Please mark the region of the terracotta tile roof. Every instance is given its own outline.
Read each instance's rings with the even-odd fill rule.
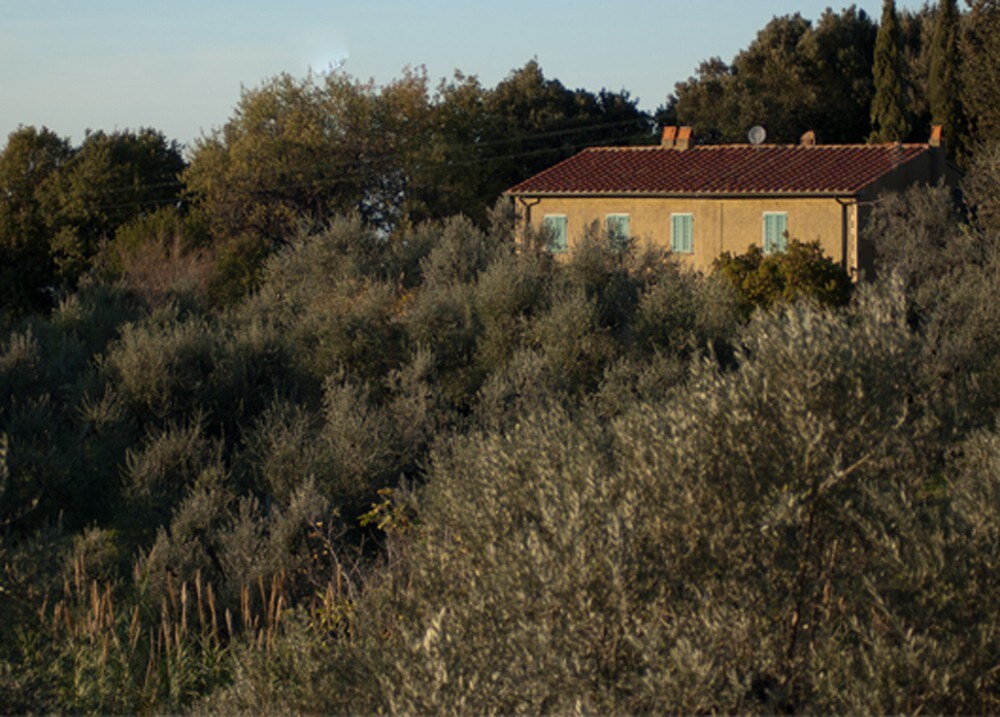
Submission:
[[[791,145],[703,145],[684,150],[662,147],[590,148],[510,188],[507,194],[785,194],[853,194],[894,169],[930,150],[927,144],[881,144],[877,145],[829,145],[813,146]]]

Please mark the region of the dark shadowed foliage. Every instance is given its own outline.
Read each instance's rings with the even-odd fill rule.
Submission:
[[[846,271],[824,254],[818,242],[806,243],[790,240],[786,252],[766,254],[758,247],[751,245],[746,253],[734,256],[727,252],[714,261],[713,273],[726,281],[737,291],[745,311],[749,312],[756,308],[767,308],[777,303],[806,299],[825,306],[844,306],[852,294],[852,283]]]

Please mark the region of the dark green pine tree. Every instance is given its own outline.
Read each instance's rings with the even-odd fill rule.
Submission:
[[[910,129],[906,115],[905,92],[902,74],[901,40],[899,22],[896,12],[894,0],[885,0],[881,22],[876,38],[873,66],[874,84],[875,92],[871,108],[872,131],[869,142],[899,142],[905,139]]]
[[[958,46],[959,26],[959,18],[956,0],[941,0],[937,16],[931,48],[931,59],[928,89],[929,100],[933,124],[942,126],[944,135],[953,154],[959,150],[962,144],[963,123],[959,95],[959,50]]]

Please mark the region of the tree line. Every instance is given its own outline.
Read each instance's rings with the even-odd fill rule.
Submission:
[[[627,91],[568,89],[531,60],[490,89],[461,72],[433,87],[424,71],[410,70],[383,87],[359,81],[340,71],[300,78],[282,75],[244,92],[229,121],[187,150],[154,129],[88,133],[78,148],[45,128],[21,127],[10,135],[0,158],[0,272],[0,307],[16,312],[51,306],[59,292],[73,289],[84,276],[108,271],[120,277],[128,266],[148,264],[152,256],[200,264],[210,300],[219,306],[253,288],[263,259],[308,221],[317,227],[338,214],[353,213],[385,233],[462,213],[483,227],[490,207],[504,189],[587,146],[656,142],[656,124],[689,124],[703,141],[743,141],[750,125],[763,124],[774,142],[795,142],[804,130],[814,129],[822,142],[926,140],[932,124],[942,124],[952,159],[967,168],[977,145],[997,139],[1000,126],[996,115],[997,9],[991,1],[977,0],[968,12],[958,12],[954,0],[899,14],[888,0],[879,24],[855,7],[825,12],[815,24],[797,15],[776,17],[728,65],[717,58],[705,62],[652,116],[640,110]]]
[[[727,63],[716,57],[702,63],[693,77],[677,85],[660,115],[694,127],[696,134],[714,141],[744,141],[749,127],[760,123],[775,142],[796,142],[804,131],[814,130],[823,143],[855,143],[869,141],[926,141],[932,124],[942,124],[954,159],[964,164],[975,142],[997,139],[996,104],[987,98],[996,97],[997,9],[995,2],[973,2],[968,12],[959,12],[955,0],[943,0],[914,12],[898,12],[892,0],[885,0],[880,23],[852,5],[838,13],[829,9],[814,23],[797,14],[773,18],[750,45]]]
[[[480,224],[503,189],[586,146],[647,140],[651,124],[626,92],[571,90],[545,75],[533,60],[490,89],[461,73],[432,90],[425,72],[410,71],[382,88],[360,82],[339,71],[297,79],[284,74],[244,92],[228,123],[197,141],[186,160],[181,147],[154,130],[90,133],[77,148],[45,128],[23,127],[12,133],[0,158],[0,174],[6,190],[0,200],[0,244],[5,272],[2,305],[16,310],[50,306],[57,291],[75,288],[83,274],[127,265],[137,251],[151,253],[149,238],[177,238],[177,244],[160,248],[184,255],[212,253],[215,300],[241,295],[251,284],[263,258],[295,234],[303,221],[319,226],[340,214],[357,214],[366,224],[388,231],[462,213]]]

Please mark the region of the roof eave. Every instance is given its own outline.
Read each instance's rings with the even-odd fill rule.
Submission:
[[[809,198],[822,198],[855,197],[862,193],[865,187],[849,189],[798,191],[716,192],[639,192],[597,191],[576,192],[560,191],[506,191],[503,195],[514,197],[566,198],[610,198],[615,197],[640,198],[716,199],[725,198],[760,199],[778,197]]]

